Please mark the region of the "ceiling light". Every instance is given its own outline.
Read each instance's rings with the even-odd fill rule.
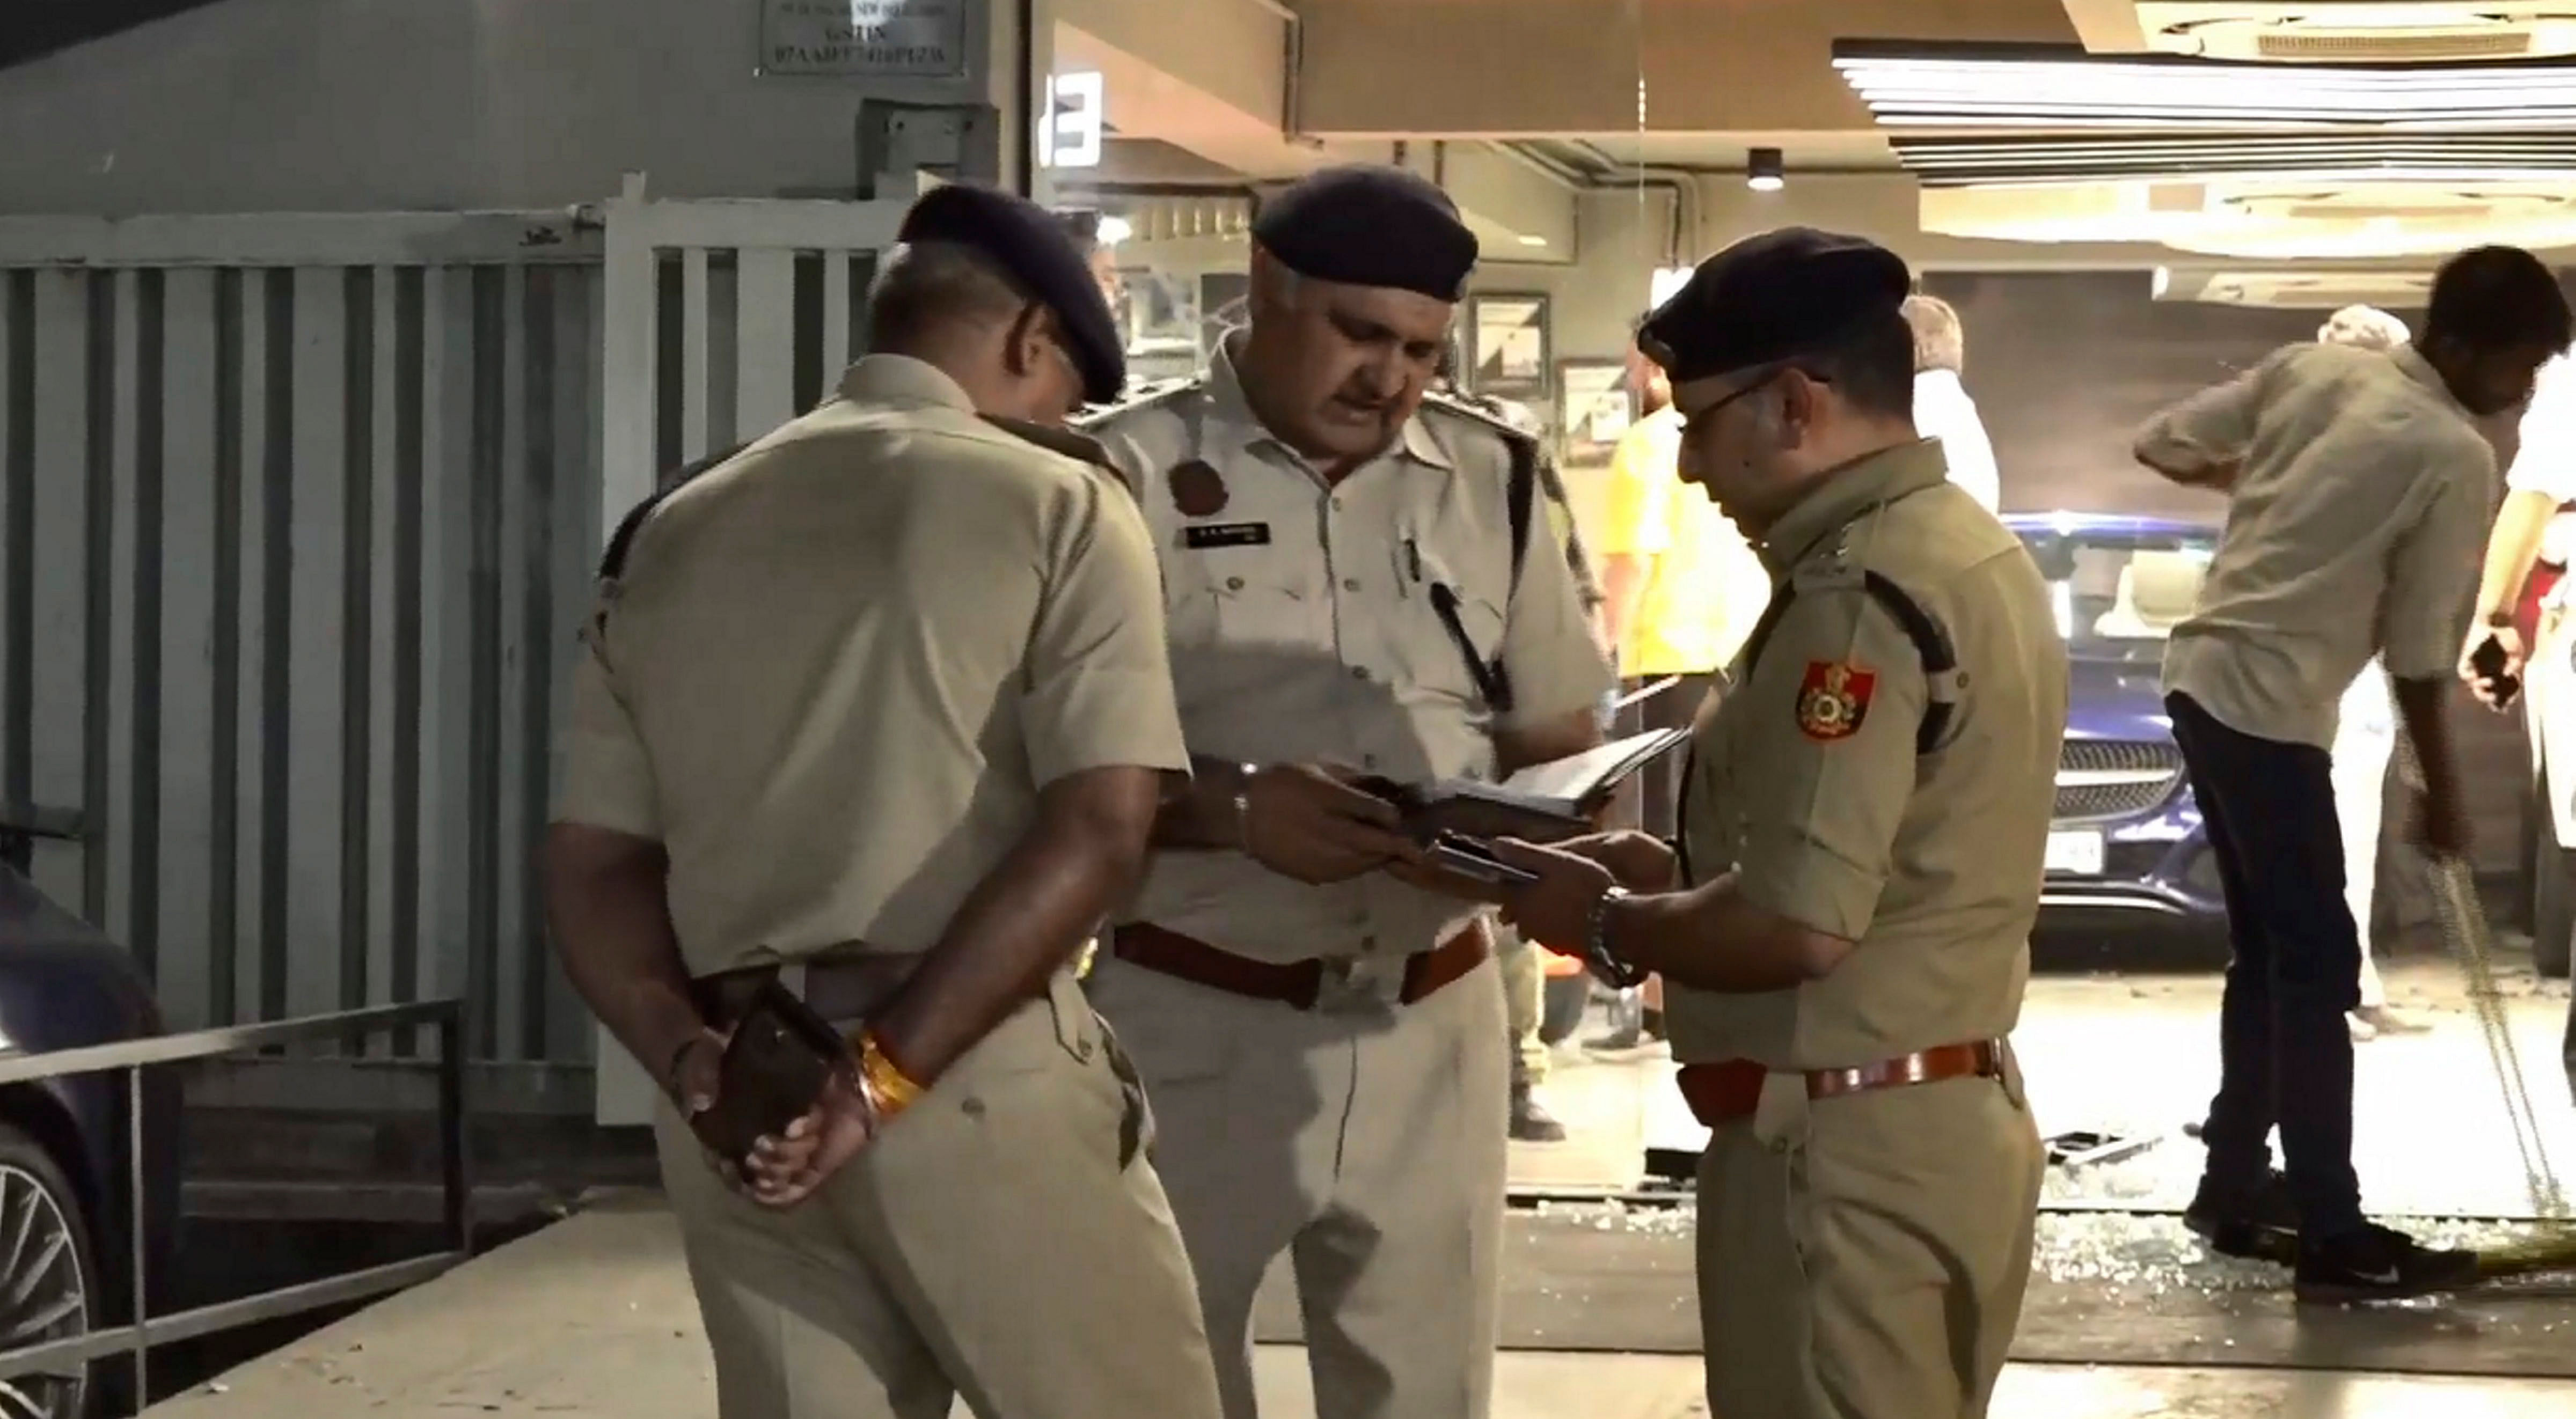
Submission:
[[[1099,219],[1096,238],[1102,246],[1115,246],[1133,237],[1133,227],[1127,219],[1114,215],[1105,215]]]
[[[1782,149],[1776,148],[1753,148],[1748,151],[1747,170],[1747,185],[1756,192],[1776,192],[1785,188],[1785,167]]]
[[[2533,130],[2576,123],[2576,64],[2478,64],[2387,66],[2288,66],[2155,56],[2094,57],[2068,45],[1941,45],[1840,42],[1834,65],[1883,126],[2203,128],[2243,131],[2272,128],[2401,131]]]
[[[1963,137],[1896,135],[1891,144],[1901,163],[1925,185],[2030,185],[2115,178],[2243,175],[2320,177],[2337,176],[2359,181],[2565,182],[2576,175],[2576,149],[2563,134],[2518,133],[2429,137],[2393,133],[2349,132],[2325,134],[2135,134],[2088,136],[2046,135]]]
[[[1549,244],[1544,236],[1521,234],[1516,238],[1520,244],[1527,247],[1544,248]]]
[[[1685,266],[1656,269],[1651,278],[1649,304],[1650,308],[1660,308],[1684,287],[1694,274],[1695,268]]]

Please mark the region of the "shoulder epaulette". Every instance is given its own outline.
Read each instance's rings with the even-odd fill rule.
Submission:
[[[601,578],[613,581],[621,575],[634,539],[651,513],[665,500],[696,477],[730,460],[751,445],[746,441],[662,475],[655,490],[626,513],[610,536],[599,569]]]
[[[1539,442],[1538,434],[1522,427],[1500,411],[1479,404],[1464,396],[1433,391],[1424,394],[1422,407],[1456,416],[1505,435],[1516,441],[1535,444]]]
[[[1167,402],[1185,393],[1194,391],[1203,386],[1203,377],[1193,376],[1148,382],[1136,388],[1116,402],[1087,408],[1075,416],[1071,423],[1075,430],[1089,430],[1126,415]]]
[[[1099,441],[1073,428],[1046,425],[992,414],[980,415],[985,422],[1027,442],[1081,462],[1115,469],[1107,451]]]

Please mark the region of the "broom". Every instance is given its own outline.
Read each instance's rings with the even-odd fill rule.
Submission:
[[[2538,1226],[2529,1239],[2480,1249],[2480,1275],[2489,1280],[2576,1271],[2576,1222],[2570,1221],[2565,1197],[2548,1157],[2494,970],[2491,932],[2478,899],[2468,863],[2456,857],[2431,862],[2437,913],[2449,949],[2462,968],[2472,1008],[2482,1029],[2503,1094]],[[2399,736],[2400,780],[2411,788],[2420,788],[2421,778],[2411,743],[2401,730]]]

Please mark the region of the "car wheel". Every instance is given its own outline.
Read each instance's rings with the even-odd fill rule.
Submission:
[[[0,1352],[88,1334],[96,1322],[98,1276],[82,1201],[52,1157],[28,1135],[13,1127],[0,1123],[0,1258],[5,1258],[6,1274],[0,1274]],[[89,1366],[75,1364],[0,1380],[0,1419],[84,1419],[90,1399]]]
[[[1550,978],[1545,983],[1540,1037],[1543,1043],[1553,1046],[1571,1037],[1580,1027],[1590,1000],[1592,976],[1587,972]]]

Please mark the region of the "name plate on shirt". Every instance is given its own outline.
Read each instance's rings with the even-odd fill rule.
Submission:
[[[1269,545],[1272,541],[1271,526],[1265,522],[1196,525],[1183,528],[1185,546],[1192,550]]]

